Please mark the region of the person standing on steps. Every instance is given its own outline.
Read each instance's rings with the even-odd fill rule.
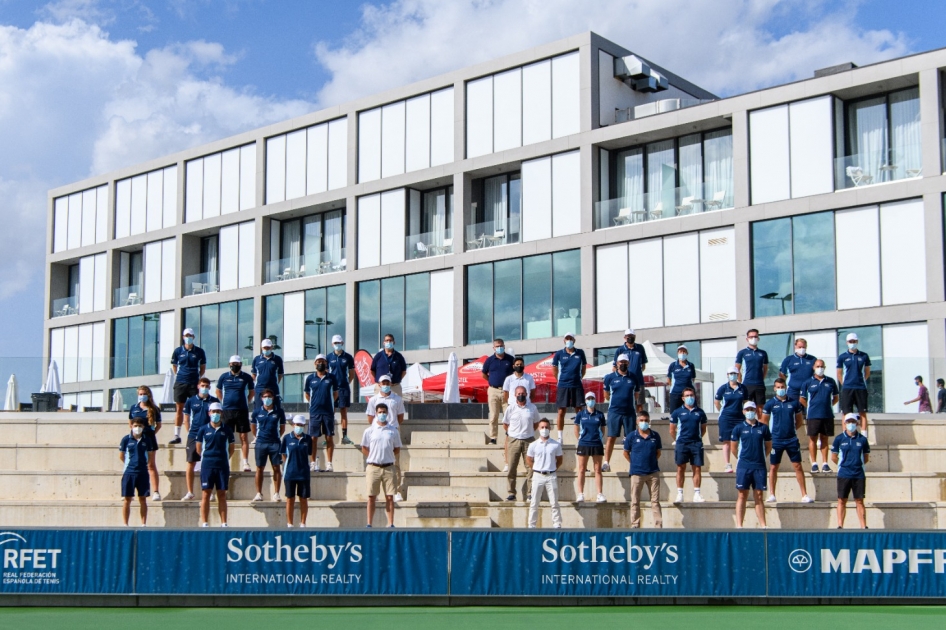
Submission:
[[[718,388],[715,397],[715,408],[719,414],[718,421],[719,441],[721,442],[725,465],[724,472],[732,474],[731,455],[737,444],[732,439],[733,429],[745,420],[743,413],[743,404],[748,398],[748,392],[744,385],[738,382],[739,368],[732,365],[727,371],[727,382]]]
[[[502,387],[507,377],[513,374],[514,357],[505,351],[504,341],[499,337],[493,340],[493,354],[484,361],[481,372],[488,385],[489,433],[490,445],[496,445],[499,423],[507,407]]]
[[[746,339],[748,345],[737,353],[735,364],[743,369],[741,382],[746,388],[750,400],[756,403],[757,408],[762,408],[766,401],[766,394],[765,379],[767,375],[769,362],[767,352],[758,348],[760,337],[759,331],[753,328],[747,331]]]
[[[309,406],[309,429],[307,433],[312,440],[312,448],[310,468],[310,472],[320,472],[316,443],[319,437],[325,435],[326,445],[325,452],[327,461],[325,472],[333,472],[333,461],[335,427],[334,420],[334,407],[338,394],[337,385],[335,379],[328,371],[328,363],[324,354],[318,354],[314,361],[315,373],[307,376],[304,385],[304,397]]]
[[[807,341],[803,338],[796,338],[794,346],[794,354],[785,358],[782,363],[779,370],[779,377],[785,379],[787,384],[787,396],[789,400],[797,401],[804,386],[812,376],[814,371],[814,365],[817,360],[815,356],[807,353]]]
[[[186,467],[185,478],[187,492],[181,500],[188,501],[195,499],[193,488],[196,465],[202,459],[197,449],[197,445],[202,429],[209,424],[209,409],[211,404],[221,402],[215,397],[210,395],[211,380],[206,377],[201,377],[198,384],[198,394],[188,399],[184,407],[184,414],[188,417],[189,430],[187,435],[186,452]]]
[[[806,432],[809,439],[809,453],[812,466],[811,473],[816,475],[819,471],[817,461],[818,443],[820,440],[823,466],[819,472],[830,473],[831,469],[828,462],[829,437],[835,434],[833,406],[839,402],[839,391],[836,381],[832,378],[825,375],[826,364],[823,360],[819,359],[813,364],[814,374],[804,385],[801,392],[799,401],[806,411]]]
[[[864,467],[869,461],[870,448],[866,436],[858,431],[859,417],[855,414],[849,413],[844,417],[845,431],[836,437],[831,447],[832,459],[838,467],[837,484],[838,495],[837,514],[838,529],[843,528],[846,515],[846,506],[849,498],[853,493],[860,529],[867,529],[866,512],[864,501],[866,493],[866,475]]]
[[[298,498],[300,506],[300,527],[306,527],[308,508],[308,501],[311,496],[311,471],[309,465],[309,460],[313,452],[313,444],[310,436],[305,434],[306,417],[302,415],[295,415],[292,421],[293,427],[291,433],[283,436],[279,447],[283,465],[285,481],[286,511],[287,527],[293,528],[295,498]]]
[[[562,442],[562,432],[564,428],[564,421],[567,408],[572,406],[577,414],[581,410],[584,394],[582,380],[585,376],[587,361],[583,350],[575,348],[575,334],[570,332],[564,335],[564,348],[557,351],[554,355],[552,361],[552,373],[557,382],[557,398],[556,403],[558,411],[557,424],[558,440]]]
[[[370,427],[375,423],[377,412],[377,405],[383,403],[387,409],[387,425],[395,430],[400,434],[400,427],[405,421],[405,409],[402,398],[393,391],[391,382],[392,378],[388,373],[381,376],[378,382],[378,392],[367,403],[366,415]],[[394,468],[395,488],[394,500],[397,504],[403,500],[401,492],[403,482],[399,451],[395,456]]]
[[[677,361],[672,363],[668,366],[667,383],[670,389],[667,409],[672,413],[683,405],[684,390],[693,388],[696,377],[696,366],[688,360],[688,348],[682,344],[677,347]]]
[[[380,375],[390,374],[392,379],[392,390],[401,397],[402,393],[401,383],[407,372],[407,364],[405,359],[395,348],[395,337],[389,333],[384,336],[382,349],[374,355],[370,368],[371,375],[377,384]]]
[[[623,353],[617,357],[617,370],[604,377],[603,385],[605,400],[609,402],[607,417],[607,436],[605,445],[604,458],[601,468],[603,472],[610,472],[610,460],[616,440],[622,435],[626,437],[634,432],[637,407],[637,399],[636,392],[641,383],[635,374],[631,372],[629,355]],[[633,357],[640,356],[632,352]]]
[[[147,498],[150,493],[150,486],[148,462],[152,453],[148,450],[150,445],[145,439],[144,434],[146,421],[142,417],[137,417],[132,420],[131,432],[123,438],[119,446],[120,454],[120,459],[123,463],[123,473],[121,483],[121,495],[123,499],[122,514],[123,522],[125,526],[129,525],[131,503],[137,489],[141,525],[145,527],[147,520]]]
[[[261,353],[252,359],[251,374],[254,380],[254,412],[261,407],[260,397],[264,389],[269,389],[273,393],[274,401],[274,406],[281,409],[282,405],[279,388],[284,376],[283,359],[273,351],[273,341],[265,337],[261,343]]]
[[[937,392],[937,406],[936,413],[942,413],[946,412],[946,381],[942,378],[936,378]]]
[[[536,408],[528,399],[525,387],[521,386],[515,390],[515,402],[506,408],[503,418],[503,423],[509,442],[508,452],[510,457],[507,475],[507,501],[516,501],[517,474],[520,458],[526,459],[527,469],[527,501],[531,496],[533,491],[531,487],[533,471],[528,465],[526,455],[529,447],[535,438],[535,432],[539,418],[539,414]]]
[[[577,477],[578,493],[576,499],[578,503],[584,502],[585,473],[587,466],[588,459],[591,458],[593,466],[597,493],[596,502],[601,503],[607,502],[603,492],[602,459],[604,452],[604,447],[602,437],[607,426],[607,422],[603,413],[595,409],[596,405],[596,395],[592,392],[588,392],[585,396],[585,407],[578,412],[574,421],[577,444],[576,452],[578,473]]]
[[[210,424],[204,427],[201,431],[197,449],[201,457],[201,480],[202,496],[200,504],[200,527],[209,527],[209,506],[211,499],[211,494],[216,493],[221,527],[227,527],[227,494],[230,471],[229,461],[235,450],[235,440],[233,432],[226,428],[223,423],[223,409],[221,403],[211,403],[210,408]]]
[[[637,397],[637,404],[639,408],[643,408],[644,402],[644,372],[648,359],[644,346],[640,344],[636,344],[636,334],[634,330],[629,328],[624,331],[624,344],[616,349],[612,363],[612,372],[617,371],[618,367],[618,360],[621,355],[627,356],[629,362],[628,371],[636,377],[637,381],[636,387]]]
[[[704,461],[703,437],[706,431],[707,418],[705,412],[697,406],[694,387],[687,387],[682,392],[683,404],[670,415],[670,435],[675,444],[676,483],[677,491],[674,503],[682,503],[684,499],[683,493],[685,472],[687,464],[692,467],[694,492],[693,502],[704,502],[701,492],[701,471]]]
[[[513,362],[513,373],[507,376],[503,384],[503,395],[504,409],[508,407],[510,395],[515,401],[515,392],[518,387],[524,387],[526,391],[527,400],[531,402],[531,396],[536,387],[533,376],[524,372],[525,364],[523,358],[515,358]],[[509,472],[508,457],[508,436],[504,436],[504,465],[503,472]]]
[[[802,406],[796,401],[788,399],[787,382],[780,377],[775,380],[775,397],[768,401],[763,409],[762,422],[769,426],[772,437],[769,478],[770,493],[766,501],[770,503],[776,502],[777,474],[783,454],[787,454],[792,465],[802,497],[801,503],[812,503],[813,499],[808,496],[804,474],[801,463],[801,454],[797,431],[803,424]]]
[[[528,528],[537,528],[539,506],[544,493],[548,494],[551,510],[553,528],[562,528],[562,517],[558,497],[558,489],[557,470],[562,466],[563,454],[561,443],[551,438],[551,423],[543,417],[538,424],[539,438],[529,445],[526,457],[527,464],[533,471],[533,489],[528,518]]]
[[[244,472],[251,471],[248,459],[249,451],[249,442],[248,435],[250,431],[249,412],[248,403],[252,403],[255,395],[253,378],[248,374],[242,371],[242,358],[238,355],[232,355],[229,361],[230,370],[219,377],[216,388],[216,397],[221,400],[225,428],[233,434],[239,434],[241,452],[242,456],[241,467]]]
[[[186,401],[197,394],[199,378],[204,375],[207,362],[205,352],[194,344],[195,334],[192,328],[185,328],[182,333],[183,345],[175,349],[171,358],[171,365],[175,375],[175,380],[173,388],[173,397],[175,404],[175,422],[174,437],[168,444],[181,444],[180,434],[183,421],[183,411]]]
[[[257,502],[263,501],[262,491],[264,474],[267,460],[271,463],[273,476],[272,481],[273,488],[272,499],[275,503],[280,501],[279,492],[281,481],[281,440],[285,429],[286,419],[283,409],[276,407],[276,394],[268,388],[259,392],[261,406],[253,412],[251,423],[252,430],[255,438],[255,452],[256,464],[255,481],[257,493],[252,501]]]
[[[396,456],[399,454],[402,444],[398,431],[388,425],[388,409],[386,404],[382,402],[376,405],[375,423],[363,435],[361,447],[366,459],[367,511],[367,528],[372,527],[377,495],[384,491],[385,501],[385,512],[389,529],[394,527],[394,495],[396,491],[395,478],[393,469]]]
[[[637,429],[624,438],[624,457],[630,464],[629,474],[631,479],[631,507],[630,512],[631,528],[640,528],[641,523],[640,510],[640,503],[642,491],[645,486],[649,489],[651,505],[655,528],[662,528],[662,512],[659,495],[660,485],[658,460],[661,454],[662,442],[660,435],[650,429],[650,415],[645,409],[637,412]]]
[[[922,376],[918,375],[914,380],[915,384],[918,388],[918,394],[916,398],[904,402],[904,406],[914,403],[918,403],[918,413],[932,413],[932,408],[928,389],[923,383]]]
[[[747,504],[749,491],[753,491],[754,507],[760,527],[766,528],[765,506],[762,498],[767,488],[767,481],[765,456],[772,448],[772,436],[768,426],[758,422],[756,403],[750,400],[744,403],[743,408],[745,420],[734,428],[730,441],[738,444],[738,455],[736,479],[736,487],[738,494],[736,505],[736,528],[742,528]]]
[[[839,355],[837,361],[837,378],[841,387],[840,400],[841,413],[846,415],[853,412],[856,406],[858,411],[860,420],[859,432],[866,437],[867,433],[868,392],[867,385],[871,371],[871,363],[869,355],[858,348],[859,339],[856,333],[849,333],[846,338],[848,350]]]
[[[151,388],[143,385],[137,388],[138,401],[129,410],[129,428],[132,428],[134,419],[139,418],[144,419],[144,439],[151,454],[147,462],[152,493],[151,501],[161,501],[162,497],[159,491],[159,475],[156,463],[157,459],[158,443],[156,436],[162,425],[160,408],[156,405]]]
[[[342,336],[335,334],[332,340],[333,350],[327,357],[329,371],[335,379],[338,390],[338,396],[335,402],[335,406],[339,410],[342,433],[341,443],[345,445],[352,445],[353,443],[348,436],[348,409],[351,404],[351,385],[356,377],[354,365],[354,358],[344,350],[344,341]],[[322,446],[327,446],[327,442]]]

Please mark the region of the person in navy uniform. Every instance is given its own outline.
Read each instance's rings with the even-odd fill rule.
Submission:
[[[867,529],[865,504],[866,478],[864,466],[869,460],[870,447],[866,436],[858,430],[859,418],[857,414],[849,413],[844,417],[845,431],[836,437],[831,447],[832,460],[838,466],[837,483],[838,496],[837,513],[838,530],[843,528],[846,515],[846,506],[849,498],[853,493],[859,525],[863,529]]]
[[[252,359],[251,374],[254,380],[254,412],[261,408],[260,395],[265,388],[273,392],[275,406],[281,408],[280,385],[284,376],[284,366],[283,359],[273,351],[274,345],[271,339],[266,338],[261,341],[261,353]]]
[[[201,430],[197,447],[198,452],[201,456],[201,482],[202,494],[200,506],[200,527],[208,527],[210,497],[215,491],[218,504],[218,512],[221,522],[221,527],[227,527],[227,494],[230,471],[229,460],[235,449],[235,439],[233,433],[223,426],[223,406],[219,403],[212,403],[209,408],[210,423]]]
[[[836,381],[830,377],[825,375],[826,366],[824,360],[818,359],[813,363],[813,375],[802,388],[799,401],[806,410],[806,432],[809,439],[809,453],[812,466],[811,471],[813,475],[819,472],[817,461],[818,442],[820,441],[823,465],[821,472],[830,473],[831,469],[828,463],[829,436],[833,436],[835,432],[833,406],[839,402],[839,391]]]
[[[719,414],[718,423],[719,441],[721,442],[725,465],[724,472],[732,474],[731,455],[737,445],[732,440],[733,429],[744,421],[743,404],[748,398],[748,392],[744,385],[738,382],[739,368],[732,365],[727,371],[727,382],[718,388],[715,395],[715,408]]]
[[[683,399],[685,388],[694,388],[694,381],[696,377],[696,370],[695,365],[688,361],[688,350],[686,346],[681,344],[677,349],[677,361],[672,363],[668,366],[667,379],[667,384],[670,388],[668,409],[671,413],[683,405]]]
[[[756,403],[758,409],[765,405],[766,392],[765,381],[768,371],[768,356],[765,350],[758,349],[760,337],[758,329],[749,329],[746,337],[748,345],[738,352],[734,363],[742,368],[741,383],[745,386],[749,395],[749,399]]]
[[[244,472],[251,471],[248,459],[249,449],[249,442],[248,435],[250,429],[248,401],[253,402],[255,392],[253,379],[250,375],[242,371],[242,358],[238,355],[232,355],[229,360],[229,366],[230,370],[219,377],[216,388],[216,395],[222,402],[224,425],[231,434],[239,434],[240,438],[242,459],[241,467]]]
[[[800,445],[797,435],[797,429],[801,427],[803,422],[802,406],[796,401],[788,399],[786,380],[780,377],[775,380],[775,397],[768,401],[763,409],[762,422],[769,426],[773,444],[770,457],[770,493],[766,502],[776,502],[775,496],[778,470],[783,454],[788,454],[802,496],[801,503],[812,503],[813,499],[807,495],[806,484],[802,467]]]
[[[596,408],[596,395],[592,392],[588,392],[585,396],[585,407],[579,411],[574,420],[575,434],[577,441],[577,447],[576,451],[578,476],[577,474],[578,491],[576,502],[580,503],[584,501],[585,474],[589,457],[592,459],[597,493],[596,502],[601,504],[607,501],[603,493],[602,458],[604,453],[603,436],[607,424],[604,414]]]
[[[197,446],[201,430],[209,424],[209,408],[211,404],[220,402],[218,398],[210,395],[211,380],[206,377],[201,377],[198,384],[198,394],[188,399],[184,406],[184,413],[188,420],[189,428],[186,445],[186,468],[185,477],[187,492],[181,501],[189,501],[195,499],[193,488],[196,465],[201,459]]]
[[[628,371],[636,377],[637,381],[638,406],[643,406],[644,402],[643,398],[644,386],[644,372],[648,359],[644,346],[640,344],[636,344],[636,334],[633,329],[629,328],[624,331],[624,344],[616,349],[612,363],[612,371],[617,371],[618,367],[618,359],[622,354],[627,356],[629,362]]]
[[[846,414],[852,413],[857,406],[860,420],[859,432],[867,437],[867,418],[868,397],[867,382],[870,376],[870,369],[871,363],[869,355],[858,349],[858,337],[856,333],[849,333],[846,338],[848,350],[839,355],[837,361],[837,378],[841,387],[840,400],[841,413]]]
[[[154,400],[152,390],[147,386],[142,385],[137,388],[137,401],[129,410],[129,428],[132,428],[134,419],[139,418],[144,420],[144,438],[149,450],[152,454],[147,461],[152,493],[151,500],[156,501],[162,500],[159,490],[159,476],[156,464],[157,457],[156,453],[159,448],[156,435],[161,428],[162,422],[160,409]]]
[[[617,370],[604,377],[603,383],[605,400],[609,402],[607,418],[607,435],[602,472],[610,472],[610,460],[616,440],[623,434],[625,437],[634,431],[637,403],[636,392],[642,383],[630,369],[630,360],[628,354],[622,354],[617,357]],[[632,352],[635,357],[640,356]]]
[[[662,442],[660,435],[650,429],[650,418],[647,410],[642,410],[637,413],[637,429],[624,438],[624,457],[630,464],[629,474],[631,479],[631,505],[630,512],[631,528],[641,528],[640,503],[642,491],[645,485],[649,488],[651,506],[655,528],[662,528],[662,513],[659,496],[660,482],[658,460],[661,454]]]
[[[304,385],[304,396],[309,405],[309,425],[308,436],[313,439],[310,470],[314,472],[320,472],[317,451],[317,438],[325,435],[326,445],[325,451],[327,460],[325,472],[333,472],[333,461],[334,444],[333,437],[335,433],[334,414],[334,405],[338,394],[337,385],[334,377],[328,371],[328,363],[325,355],[319,354],[314,361],[316,372],[307,376]]]
[[[251,420],[251,426],[255,439],[255,449],[256,467],[255,480],[257,493],[252,501],[256,502],[263,501],[262,491],[264,472],[267,460],[271,463],[273,474],[273,487],[272,500],[276,502],[280,501],[279,490],[281,483],[281,473],[280,442],[285,429],[286,418],[283,409],[276,407],[276,395],[271,389],[265,389],[260,392],[260,408],[254,411]]]
[[[300,510],[300,527],[306,527],[308,508],[308,500],[311,496],[311,472],[309,466],[309,460],[314,450],[313,442],[310,436],[305,433],[305,427],[307,420],[304,415],[295,415],[292,420],[292,433],[283,436],[279,447],[284,469],[286,504],[287,527],[293,528],[295,498],[299,498]]]
[[[682,392],[683,404],[670,415],[670,435],[675,444],[676,483],[677,487],[675,503],[683,503],[684,478],[687,464],[692,465],[694,492],[693,502],[704,502],[701,492],[701,469],[704,464],[703,436],[705,435],[707,419],[705,412],[697,406],[694,387],[686,387]]]
[[[344,341],[341,335],[335,334],[332,339],[333,351],[327,357],[329,372],[334,376],[338,390],[338,396],[334,405],[339,409],[342,432],[342,444],[349,445],[353,444],[348,435],[348,409],[351,404],[351,384],[356,378],[353,356],[344,350]]]
[[[382,349],[374,355],[369,369],[376,384],[379,376],[389,373],[392,377],[392,387],[394,392],[400,396],[402,392],[401,381],[406,376],[407,366],[406,360],[395,348],[395,337],[389,333],[384,336]]]
[[[513,373],[514,357],[505,351],[504,341],[500,338],[493,340],[494,354],[490,356],[484,361],[481,372],[488,385],[489,432],[490,444],[496,444],[498,429],[501,419],[507,408],[504,395],[503,388],[506,378]]]
[[[583,350],[575,348],[575,334],[570,332],[564,336],[564,348],[557,351],[554,355],[552,361],[552,373],[557,382],[557,396],[556,403],[558,411],[557,420],[558,441],[562,442],[566,409],[572,406],[577,414],[580,410],[583,403],[584,391],[582,381],[585,375],[587,360]]]
[[[175,375],[175,380],[173,388],[173,396],[176,407],[174,437],[168,444],[181,444],[180,436],[184,415],[183,411],[186,401],[197,394],[199,378],[203,376],[205,371],[207,362],[205,352],[194,344],[195,334],[192,328],[185,328],[182,334],[183,340],[183,345],[176,348],[171,357],[171,365]]]
[[[766,528],[765,508],[762,497],[767,489],[767,480],[765,454],[771,450],[773,437],[768,426],[758,422],[756,403],[750,400],[743,404],[744,421],[738,424],[733,430],[730,440],[738,445],[738,454],[736,480],[737,495],[736,510],[736,527],[742,529],[750,488],[753,492],[754,507],[760,527]]]
[[[147,498],[150,493],[150,486],[148,462],[150,458],[149,445],[144,436],[146,421],[140,417],[133,418],[131,432],[124,436],[119,445],[120,459],[124,463],[121,484],[121,491],[123,499],[122,515],[124,526],[129,524],[131,502],[137,490],[139,505],[139,510],[142,526],[146,526],[147,518]]]
[[[801,390],[813,374],[816,357],[807,353],[807,341],[803,338],[796,338],[794,346],[794,354],[785,358],[782,363],[779,370],[779,376],[787,381],[788,396],[789,400],[799,400]]]

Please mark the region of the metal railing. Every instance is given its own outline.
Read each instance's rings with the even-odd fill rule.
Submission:
[[[265,282],[269,283],[343,271],[347,268],[346,248],[342,248],[339,250],[322,252],[318,255],[302,255],[295,257],[272,260],[266,263]]]

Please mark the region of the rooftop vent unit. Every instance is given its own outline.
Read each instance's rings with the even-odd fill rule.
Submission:
[[[857,65],[852,62],[848,62],[820,69],[814,71],[814,77],[817,78],[836,74],[851,70],[858,67]]]
[[[663,75],[656,71],[645,61],[633,55],[618,57],[614,59],[614,76],[624,82],[635,91],[650,93],[666,90],[669,86],[669,82]]]

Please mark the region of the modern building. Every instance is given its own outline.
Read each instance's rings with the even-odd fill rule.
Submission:
[[[160,388],[182,328],[194,328],[215,377],[233,353],[253,357],[263,336],[273,337],[286,362],[286,399],[300,400],[303,375],[334,333],[344,334],[348,350],[377,350],[382,334],[393,333],[408,360],[439,367],[452,351],[467,360],[487,354],[496,335],[529,360],[561,348],[563,334],[570,331],[597,362],[608,360],[627,327],[671,353],[684,340],[695,363],[722,380],[749,328],[758,328],[773,363],[770,380],[799,335],[832,368],[850,330],[873,361],[871,407],[895,413],[915,394],[913,376],[946,376],[946,306],[944,292],[943,49],[859,68],[851,64],[821,70],[811,79],[722,99],[594,33],[586,33],[52,190],[48,202],[44,355],[61,365],[65,403],[99,407],[118,391],[145,383]]]

